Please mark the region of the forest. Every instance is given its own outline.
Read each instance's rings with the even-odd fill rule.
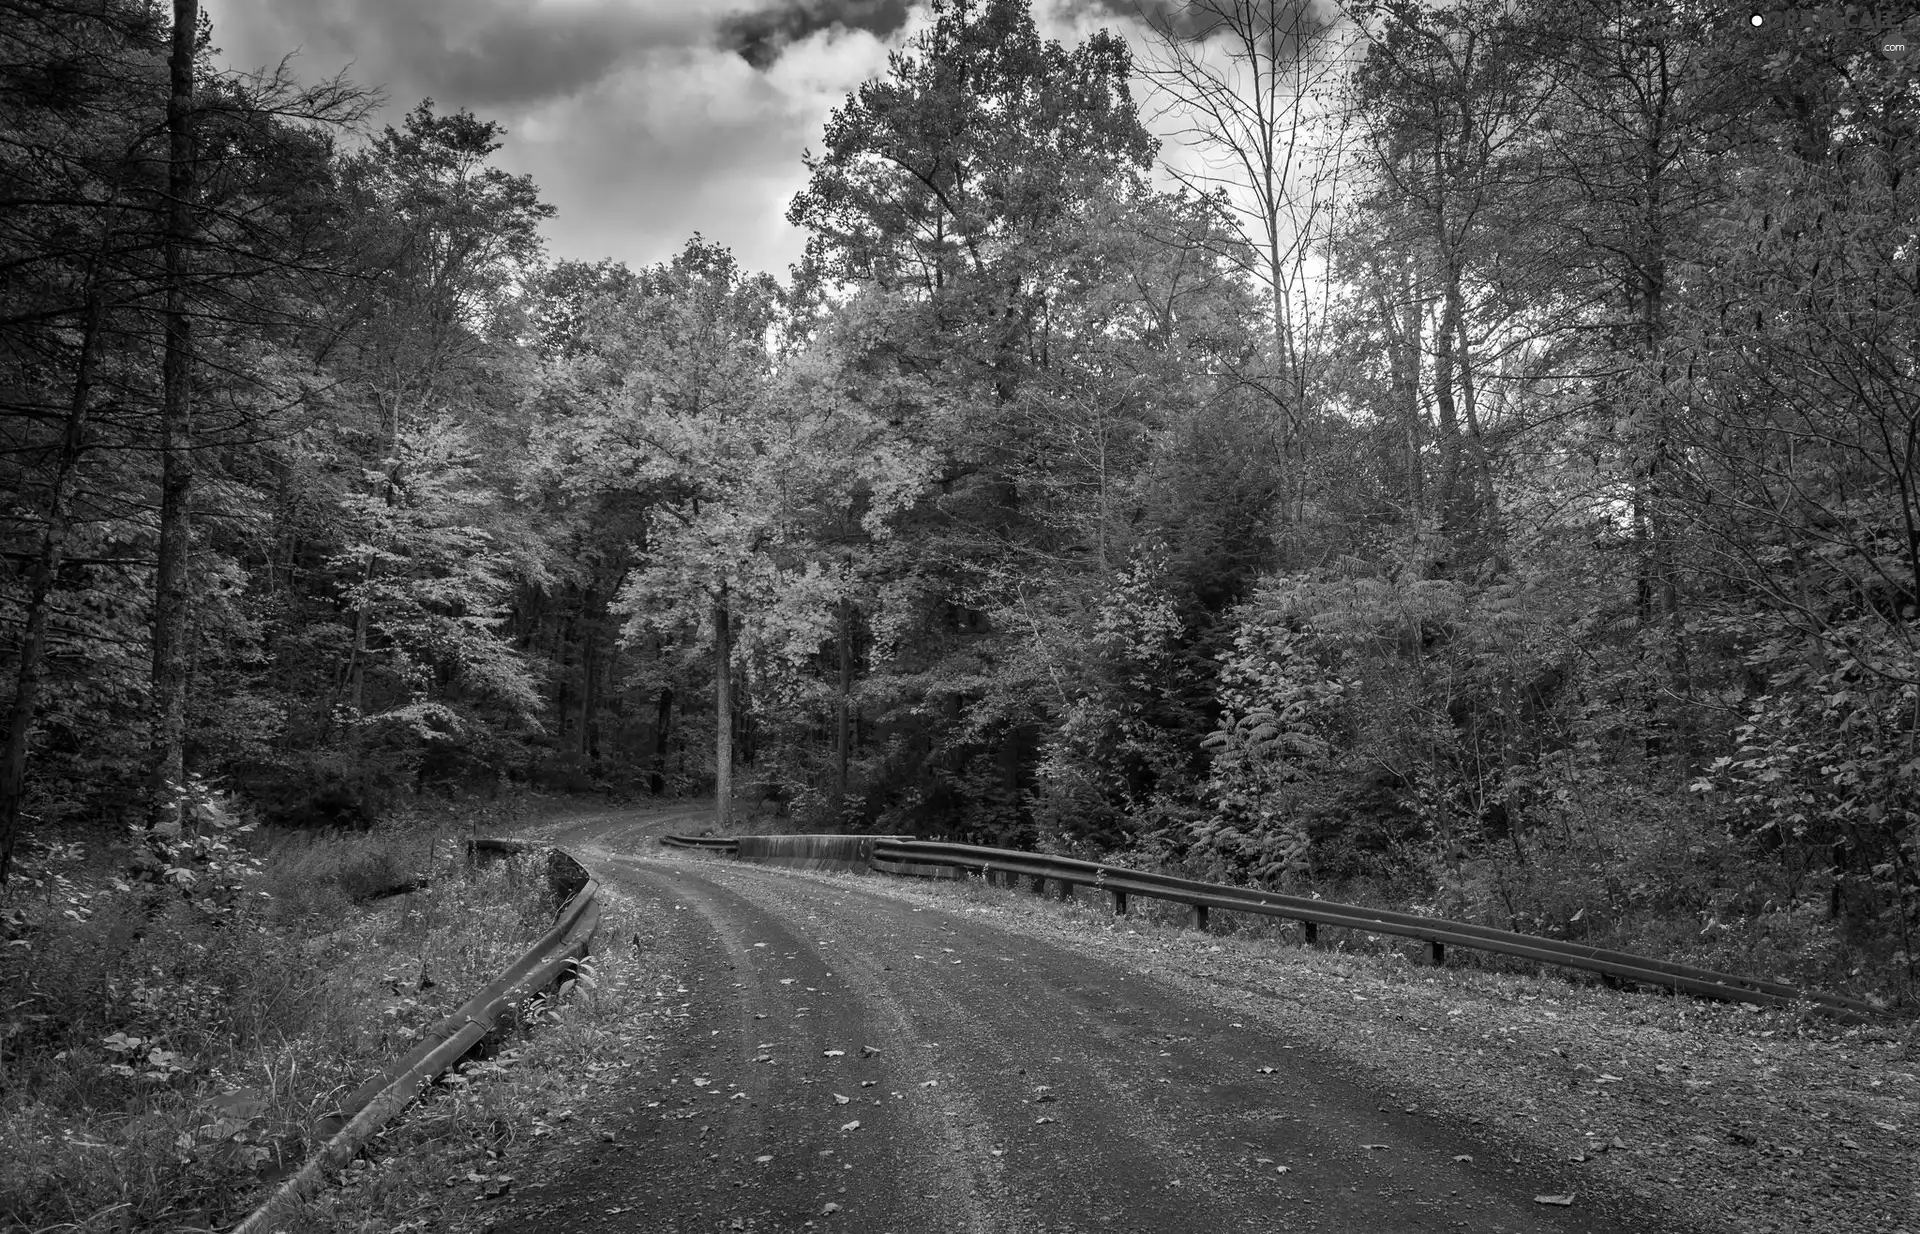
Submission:
[[[1632,0],[1201,0],[1152,8],[1152,38],[1044,39],[1025,0],[939,0],[926,27],[831,115],[787,212],[808,248],[787,272],[754,272],[703,235],[656,267],[550,260],[540,186],[499,166],[500,124],[425,100],[377,130],[367,85],[224,71],[193,0],[0,0],[0,667],[10,688],[0,775],[0,875],[83,840],[151,881],[226,810],[285,827],[371,828],[412,800],[559,791],[624,801],[715,795],[717,827],[947,836],[1377,902],[1902,999],[1912,997],[1920,873],[1920,86],[1865,22],[1754,31],[1719,2]]]

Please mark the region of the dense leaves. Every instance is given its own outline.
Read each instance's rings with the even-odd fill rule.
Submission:
[[[1240,176],[1158,175],[1129,43],[1111,32],[1049,42],[1019,0],[953,0],[833,113],[788,214],[811,240],[784,283],[698,235],[658,266],[545,261],[538,187],[494,165],[499,127],[425,102],[368,141],[338,139],[362,100],[342,82],[312,89],[197,70],[198,198],[187,252],[195,448],[186,763],[292,822],[363,822],[407,794],[523,781],[578,790],[695,794],[725,783],[794,826],[894,830],[1160,862],[1208,875],[1380,896],[1520,928],[1576,934],[1887,988],[1911,977],[1920,859],[1920,672],[1915,88],[1859,29],[1756,33],[1708,5],[1584,0],[1210,10],[1166,21],[1150,88],[1214,157],[1272,139]],[[1,150],[0,657],[16,684],[17,802],[31,829],[57,836],[146,816],[166,276],[165,25],[144,5],[7,4]]]

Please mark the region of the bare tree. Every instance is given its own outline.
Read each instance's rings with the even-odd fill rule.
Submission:
[[[1312,0],[1193,0],[1183,8],[1159,11],[1146,18],[1157,39],[1140,64],[1161,102],[1157,116],[1178,122],[1174,135],[1196,157],[1194,167],[1168,167],[1169,174],[1195,194],[1222,200],[1240,243],[1220,251],[1267,291],[1272,333],[1272,370],[1265,378],[1251,374],[1275,405],[1283,472],[1282,518],[1296,520],[1304,500],[1305,438],[1311,419],[1310,373],[1327,317],[1328,281],[1314,274],[1314,263],[1328,243],[1341,170],[1338,113],[1330,104],[1349,42],[1349,28],[1334,10]],[[1334,141],[1321,137],[1330,121]]]

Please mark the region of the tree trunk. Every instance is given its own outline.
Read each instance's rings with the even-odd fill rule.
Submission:
[[[90,407],[92,381],[104,308],[96,271],[90,271],[83,330],[74,384],[48,502],[47,517],[40,552],[30,576],[26,621],[20,647],[15,696],[9,711],[4,751],[0,756],[0,886],[4,886],[9,876],[23,800],[30,732],[33,726],[44,666],[50,595],[61,565],[70,528],[70,490],[84,450],[84,430]]]
[[[851,642],[853,621],[851,601],[843,597],[840,602],[838,652],[838,686],[836,702],[835,770],[833,792],[836,817],[845,815],[850,757],[850,696],[853,663]]]
[[[1438,416],[1439,476],[1437,503],[1442,525],[1450,538],[1457,537],[1464,519],[1460,488],[1460,441],[1459,420],[1454,388],[1455,374],[1455,346],[1457,342],[1461,300],[1457,271],[1447,270],[1443,296],[1442,319],[1434,333],[1435,351],[1433,385]]]
[[[671,687],[663,687],[658,698],[656,720],[655,770],[651,774],[649,787],[652,794],[659,797],[664,791],[666,782],[664,772],[670,751],[669,733],[674,694]]]
[[[1468,319],[1463,302],[1454,313],[1458,348],[1456,359],[1460,377],[1461,397],[1460,408],[1464,423],[1466,442],[1473,468],[1473,489],[1472,518],[1478,542],[1476,556],[1492,556],[1498,559],[1499,517],[1491,464],[1479,418],[1476,380]],[[1459,285],[1456,279],[1453,292],[1459,296]]]
[[[716,828],[723,831],[728,824],[732,782],[732,759],[731,636],[729,622],[727,585],[722,583],[714,608],[715,633],[716,745],[715,761],[716,775]]]
[[[580,694],[578,752],[583,761],[591,762],[594,751],[594,710],[597,704],[598,669],[597,642],[598,622],[585,611],[594,604],[594,595],[590,589],[583,598],[580,628],[582,685]]]
[[[194,157],[191,123],[193,104],[193,61],[198,22],[198,0],[174,0],[169,72],[170,90],[166,125],[169,137],[168,195],[163,260],[166,281],[161,426],[161,487],[153,637],[150,828],[163,834],[177,833],[184,823],[178,791],[185,784],[184,753],[187,674],[188,568],[194,464],[191,439],[191,319],[187,310],[187,248],[193,228]]]

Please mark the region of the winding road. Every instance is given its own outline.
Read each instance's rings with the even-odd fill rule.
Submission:
[[[1578,1210],[1536,1202],[1555,1181],[1510,1158],[1485,1130],[1420,1111],[1264,1019],[1256,999],[1201,1004],[1142,967],[969,913],[963,895],[933,908],[866,889],[864,877],[827,877],[661,850],[652,836],[688,825],[688,817],[608,815],[547,829],[655,928],[637,943],[649,969],[661,1047],[649,1067],[590,1095],[588,1137],[543,1159],[543,1177],[501,1202],[490,1228],[575,1234],[823,1230],[1043,1234],[1086,1231],[1665,1231],[1680,1228],[1660,1213],[1601,1208],[1584,1194]]]

